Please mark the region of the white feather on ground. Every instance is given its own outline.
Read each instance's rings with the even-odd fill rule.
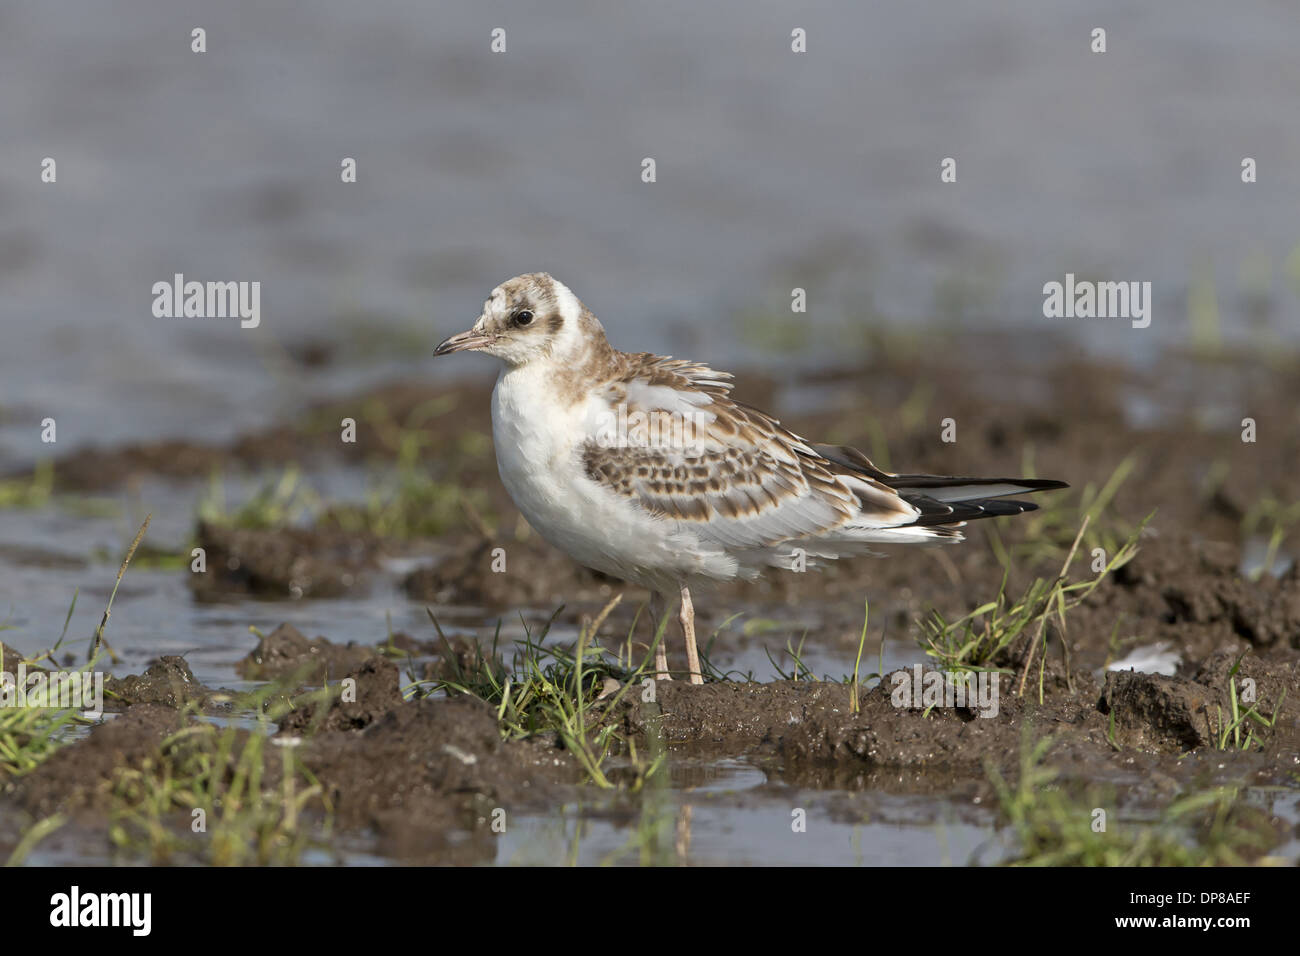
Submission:
[[[1159,642],[1155,644],[1133,649],[1123,658],[1107,666],[1108,671],[1132,671],[1170,676],[1174,676],[1182,659],[1179,651],[1171,650],[1170,642]]]

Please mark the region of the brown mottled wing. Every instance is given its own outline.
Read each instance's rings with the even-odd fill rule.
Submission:
[[[610,410],[619,410],[631,426],[616,434],[598,431],[581,449],[587,476],[656,516],[691,523],[694,531],[726,548],[762,548],[793,539],[910,524],[920,512],[881,482],[834,464],[767,414],[729,398],[730,376],[690,362],[643,354],[627,356],[627,367],[605,390]]]

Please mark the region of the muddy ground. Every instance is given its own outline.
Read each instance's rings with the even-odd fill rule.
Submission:
[[[1034,576],[1055,577],[1082,515],[1078,504],[1133,459],[1112,501],[1092,522],[1116,544],[1154,510],[1134,560],[1110,576],[1060,627],[1050,626],[1040,702],[1038,668],[1022,697],[1015,675],[1002,676],[997,717],[979,717],[971,708],[924,710],[893,705],[890,676],[864,690],[855,713],[847,684],[823,681],[658,683],[651,702],[637,688],[593,702],[592,724],[613,726],[644,753],[662,741],[672,757],[746,757],[799,787],[946,794],[989,803],[992,770],[1014,781],[1026,738],[1053,737],[1047,760],[1068,782],[1104,782],[1153,807],[1208,784],[1300,787],[1300,561],[1300,532],[1286,528],[1274,573],[1247,574],[1258,536],[1271,532],[1260,504],[1300,502],[1300,359],[1174,356],[1139,370],[1079,359],[1049,365],[1016,356],[1016,343],[958,337],[941,351],[884,339],[870,362],[781,381],[742,374],[738,397],[782,414],[786,425],[814,439],[855,445],[891,470],[978,474],[1035,472],[1071,482],[1054,509],[996,522],[996,541],[974,524],[962,546],[892,551],[889,559],[844,562],[821,574],[786,574],[696,597],[701,634],[717,633],[708,653],[719,668],[740,645],[805,640],[851,654],[858,644],[864,599],[871,601],[871,639],[915,640],[917,620],[934,608],[951,619],[995,597],[1003,574],[994,548],[1007,548],[1014,559],[1007,592],[1017,595]],[[390,386],[323,407],[223,447],[172,442],[79,452],[55,464],[61,491],[100,493],[151,478],[206,479],[211,471],[347,464],[391,469],[408,430],[424,434],[417,467],[449,489],[473,489],[437,535],[385,536],[358,529],[341,509],[326,510],[306,527],[270,529],[195,521],[195,543],[207,550],[208,572],[188,575],[194,601],[220,602],[346,598],[390,577],[437,616],[450,605],[544,621],[589,622],[614,594],[626,593],[598,634],[611,649],[626,638],[645,595],[567,561],[525,525],[500,487],[487,435],[489,384]],[[588,786],[580,762],[551,735],[504,741],[492,707],[464,696],[403,700],[410,678],[443,678],[473,659],[477,649],[428,634],[302,634],[288,624],[263,637],[231,674],[250,681],[291,680],[295,686],[275,694],[277,736],[303,738],[295,753],[329,800],[336,832],[381,856],[419,862],[479,862],[493,859],[493,810],[552,806]],[[5,800],[33,818],[63,811],[89,834],[104,834],[121,770],[157,766],[161,742],[180,727],[219,712],[233,694],[196,686],[180,658],[164,658],[143,675],[111,684],[119,714],[5,787]],[[1273,726],[1253,725],[1258,744],[1241,753],[1215,746],[1234,682],[1252,681],[1259,712]],[[1104,670],[1107,664],[1137,646],[1163,642],[1180,657],[1174,676]],[[355,679],[356,700],[305,703],[311,687]],[[737,612],[776,622],[773,630],[723,626]],[[339,442],[340,418],[356,418],[358,442]],[[1026,647],[1021,641],[997,662],[1016,672]],[[940,441],[940,422],[956,419],[957,442]],[[1087,552],[1072,567],[1074,580],[1089,577]],[[415,559],[415,570],[390,571],[393,557]],[[499,547],[509,560],[506,574],[491,570]],[[1245,418],[1255,421],[1256,441],[1242,442]],[[1297,836],[1275,819],[1278,841]],[[870,643],[863,672],[875,666]]]

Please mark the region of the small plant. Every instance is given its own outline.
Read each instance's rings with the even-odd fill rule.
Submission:
[[[310,846],[329,837],[331,807],[318,782],[297,758],[294,745],[270,746],[293,743],[271,737],[264,717],[253,731],[198,722],[179,731],[163,741],[156,759],[147,759],[141,767],[121,767],[116,772],[110,810],[109,836],[116,847],[162,863],[181,853],[214,865],[295,864]],[[320,811],[321,825],[305,825],[303,817],[312,809]],[[278,761],[267,749],[280,751]],[[281,764],[272,774],[271,761]]]
[[[1245,712],[1240,709],[1235,677],[1245,654],[1237,659],[1229,673],[1230,707],[1230,720],[1226,720],[1221,707],[1216,707],[1219,729],[1213,735],[1214,744],[1218,750],[1228,750],[1230,737],[1232,749],[1246,751],[1257,745],[1263,750],[1263,743],[1256,738],[1254,729],[1246,722],[1251,719],[1266,729],[1273,729],[1286,696],[1285,687],[1281,692],[1270,717],[1264,717],[1253,704]],[[1242,732],[1244,727],[1246,733],[1243,739]]]
[[[481,488],[464,488],[459,481],[438,479],[421,456],[431,440],[424,431],[399,429],[386,437],[396,442],[396,464],[384,467],[381,478],[371,482],[363,500],[327,503],[318,492],[304,482],[296,465],[287,467],[279,477],[265,482],[248,500],[231,511],[227,506],[224,487],[218,475],[213,474],[208,491],[197,507],[200,521],[251,530],[271,530],[298,525],[337,529],[354,534],[366,533],[385,538],[404,539],[436,536],[468,520],[482,531],[486,527],[482,515],[489,512],[489,497]]]
[[[265,482],[248,500],[232,511],[227,510],[224,486],[219,475],[215,471],[210,480],[208,492],[199,502],[198,513],[200,521],[249,530],[272,530],[296,524],[314,516],[320,510],[320,497],[309,487],[300,481],[301,474],[297,467],[290,465],[276,479]]]
[[[1258,566],[1251,571],[1249,576],[1251,580],[1258,580],[1267,573],[1272,573],[1282,546],[1300,520],[1300,502],[1285,504],[1272,496],[1267,496],[1255,502],[1242,520],[1242,533],[1245,538],[1260,536],[1266,539],[1265,554]]]
[[[33,770],[47,759],[65,743],[74,727],[88,725],[91,721],[74,708],[32,707],[0,707],[0,780],[5,776],[20,776]],[[60,638],[51,649],[24,661],[28,665],[39,665],[42,661],[53,660],[66,637],[69,624],[76,605],[79,592],[74,592]],[[90,671],[89,663],[80,668],[83,674]],[[0,624],[0,631],[7,628]]]
[[[32,510],[54,505],[65,511],[84,517],[114,517],[121,513],[121,505],[112,498],[86,495],[55,493],[54,462],[46,458],[35,465],[29,477],[17,477],[0,479],[0,510]]]
[[[817,681],[817,677],[803,661],[803,649],[807,636],[806,630],[801,636],[797,646],[791,646],[790,639],[786,641],[785,654],[793,664],[789,671],[784,670],[772,656],[770,651],[765,645],[764,652],[773,667],[778,679],[790,681]]]
[[[921,623],[921,644],[926,653],[948,671],[1000,671],[997,661],[1023,635],[1031,638],[1020,689],[1023,693],[1024,677],[1038,645],[1045,642],[1047,623],[1054,618],[1063,632],[1068,612],[1086,600],[1112,572],[1132,560],[1138,549],[1137,542],[1146,520],[1130,533],[1128,540],[1114,552],[1103,569],[1089,580],[1068,583],[1068,570],[1089,523],[1086,515],[1059,574],[1055,579],[1035,578],[1019,597],[1013,598],[1007,594],[1008,571],[1004,573],[997,597],[956,620],[948,621],[937,610]]]
[[[43,507],[52,501],[54,485],[54,468],[52,460],[47,459],[36,463],[30,478],[8,478],[0,480],[0,509],[34,509]]]
[[[1100,547],[1109,555],[1118,551],[1133,534],[1135,526],[1116,515],[1112,508],[1116,495],[1137,466],[1137,456],[1129,455],[1120,462],[1101,486],[1089,483],[1076,495],[1071,491],[1055,494],[1043,502],[1039,510],[1026,515],[1022,540],[1011,547],[1010,555],[998,536],[996,526],[987,526],[995,547],[1004,557],[1030,561],[1049,561],[1070,546],[1080,525],[1086,521],[1088,530],[1079,543],[1087,554]]]
[[[423,431],[404,429],[396,434],[397,450],[396,467],[385,469],[383,478],[368,491],[364,502],[359,504],[347,503],[332,506],[321,515],[321,524],[336,526],[347,532],[367,532],[378,536],[399,539],[437,536],[463,523],[466,517],[487,536],[491,533],[481,515],[489,512],[489,498],[482,488],[466,488],[458,480],[439,480],[423,461],[423,452],[430,443],[430,436]]]
[[[864,620],[850,685],[851,689],[850,696],[850,711],[855,714],[860,713],[859,690],[859,675],[861,660],[867,632],[869,616],[869,602],[864,602]],[[880,650],[883,656],[883,639]]]
[[[1015,832],[1016,847],[1004,864],[1022,866],[1151,866],[1244,865],[1264,853],[1279,840],[1265,813],[1243,801],[1237,787],[1216,787],[1188,794],[1166,807],[1152,823],[1119,819],[1114,811],[1099,819],[1097,810],[1115,806],[1114,795],[1089,786],[1070,794],[1058,770],[1043,763],[1053,743],[1050,737],[1031,745],[1028,732],[1021,750],[1018,780],[1011,786],[990,763],[985,769],[997,793],[1000,811]]]
[[[34,770],[64,744],[72,727],[91,723],[73,709],[26,707],[2,707],[0,711],[0,781],[7,776],[20,776]]]
[[[582,628],[574,650],[541,645],[562,607],[555,612],[535,638],[525,620],[525,638],[519,641],[510,667],[506,667],[497,654],[497,637],[489,655],[478,654],[468,668],[455,663],[455,655],[449,655],[455,669],[449,677],[431,682],[426,692],[460,693],[476,697],[495,707],[504,737],[522,738],[545,732],[554,732],[567,751],[573,754],[593,782],[606,789],[616,786],[601,769],[615,744],[622,741],[628,745],[635,776],[631,788],[635,790],[660,767],[662,755],[647,763],[639,759],[631,742],[622,740],[613,724],[601,723],[592,712],[599,701],[601,714],[611,711],[645,677],[653,673],[652,656],[664,634],[667,619],[660,623],[647,655],[635,668],[622,665],[620,657],[593,642],[598,629],[622,595],[609,602],[589,627]],[[432,614],[428,613],[443,642],[447,641]],[[609,692],[608,680],[618,684],[617,692]]]

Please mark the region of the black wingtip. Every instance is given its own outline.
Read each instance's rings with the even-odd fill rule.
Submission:
[[[962,502],[940,502],[922,495],[907,495],[904,499],[922,512],[914,524],[920,526],[943,526],[985,518],[1011,516],[1036,510],[1040,507],[1035,502],[997,498],[970,500]]]
[[[1062,489],[1070,487],[1066,482],[1053,479],[1023,478],[925,475],[895,475],[882,482],[890,487],[923,490],[957,487],[969,485],[973,487],[997,485],[1013,485],[1030,492]]]

